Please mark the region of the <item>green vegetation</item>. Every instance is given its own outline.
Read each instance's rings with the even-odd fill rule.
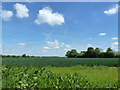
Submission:
[[[100,66],[97,66],[89,67],[77,65],[78,66],[66,67],[46,67],[46,70],[59,74],[63,76],[63,74],[64,76],[66,72],[67,73],[76,74],[74,73],[80,74],[87,77],[85,78],[90,82],[100,82],[98,83],[103,82],[111,82],[119,80],[118,79],[118,68],[116,67]]]
[[[40,67],[17,67],[7,66],[3,65],[2,72],[2,87],[5,88],[22,88],[20,89],[25,88],[117,88],[118,86],[118,82],[116,80],[103,82],[89,82],[86,77],[80,74],[75,73],[73,74],[67,73],[62,76],[59,74],[57,74],[53,72],[46,70],[44,69],[46,68]],[[86,68],[85,66],[84,69]],[[104,77],[103,75],[102,77]]]
[[[13,66],[45,66],[60,67],[69,67],[78,65],[87,66],[95,66],[93,65],[101,66],[99,65],[108,66],[112,66],[110,67],[114,66],[118,66],[118,58],[3,58],[2,61],[3,64],[5,64]]]
[[[118,69],[117,70],[118,64],[118,58],[75,58],[55,57],[28,57],[27,55],[23,54],[22,57],[17,58],[13,57],[4,57],[2,60],[3,65],[2,70],[2,87],[5,88],[49,88],[117,88],[118,86],[118,73],[117,75]],[[73,54],[72,54],[73,56],[75,55]]]
[[[88,51],[82,51],[79,53],[74,49],[70,51],[67,52],[66,55],[68,58],[119,58],[120,56],[120,54],[119,53],[114,51],[110,48],[107,48],[106,52],[101,52],[103,51],[99,48],[94,49],[93,47],[90,47],[86,50]]]

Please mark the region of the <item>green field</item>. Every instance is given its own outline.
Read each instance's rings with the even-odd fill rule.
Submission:
[[[80,74],[84,76],[86,76],[87,80],[91,82],[104,82],[108,81],[106,82],[117,81],[118,79],[118,68],[116,67],[100,66],[87,67],[83,66],[74,66],[72,67],[47,67],[46,70],[49,70],[55,73],[59,74],[63,76],[66,74],[64,73],[69,73],[74,74],[75,73]]]
[[[2,60],[3,64],[2,73],[2,84],[3,88],[117,88],[118,86],[118,66],[118,59],[116,58],[69,58],[71,59],[67,58],[3,58]]]
[[[95,66],[93,65],[101,66],[99,65],[108,66],[118,66],[118,58],[4,58],[2,59],[2,63],[3,63],[14,66],[45,66],[60,67],[69,67],[78,65],[87,66]]]

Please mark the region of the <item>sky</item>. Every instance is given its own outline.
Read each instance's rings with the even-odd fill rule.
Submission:
[[[2,11],[0,8],[0,12],[2,12],[2,54],[9,55],[7,54],[14,55],[21,55],[24,53],[28,55],[43,56],[65,56],[65,54],[68,50],[75,49],[79,52],[87,50],[88,47],[94,47],[94,48],[98,47],[102,49],[104,51],[109,47],[113,48],[112,49],[117,51],[118,43],[118,6],[117,2],[78,2],[74,3],[66,2],[68,3],[62,2],[50,2],[45,2],[47,3],[40,2],[34,3],[36,2],[23,2],[25,3],[19,2],[3,2],[2,5]]]

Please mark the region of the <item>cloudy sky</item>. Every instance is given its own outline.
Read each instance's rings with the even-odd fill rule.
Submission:
[[[6,2],[2,3],[2,10],[0,10],[0,12],[2,12],[2,47],[2,53],[5,54],[11,54],[20,55],[24,53],[28,55],[51,56],[51,55],[60,56],[64,56],[67,50],[75,49],[79,52],[82,50],[86,50],[87,48],[91,46],[95,48],[99,47],[105,51],[107,47],[111,47],[112,49],[117,50],[118,42],[118,4],[113,2],[109,3],[101,2],[103,3],[92,3],[94,2],[86,3],[81,2],[73,3],[47,3],[49,2],[43,3],[38,3],[33,2],[29,3],[15,3],[13,2],[11,3]]]

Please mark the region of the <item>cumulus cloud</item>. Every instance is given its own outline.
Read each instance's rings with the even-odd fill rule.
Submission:
[[[18,43],[18,45],[22,46],[26,46],[26,44],[24,43]]]
[[[29,12],[28,14],[29,10],[26,6],[26,5],[21,4],[17,3],[14,5],[15,10],[16,8],[16,14],[17,12],[16,16],[19,18],[29,17]]]
[[[98,35],[103,36],[107,35],[105,34],[107,33],[101,33]]]
[[[118,40],[118,37],[113,37],[112,40]]]
[[[66,48],[70,48],[72,46],[68,45],[65,45]]]
[[[118,42],[115,42],[111,44],[112,46],[117,45],[118,45]]]
[[[59,48],[59,46],[60,42],[57,40],[56,40],[53,42],[47,41],[47,45],[52,47],[55,48]]]
[[[51,49],[48,47],[42,47],[45,49]]]
[[[13,12],[12,11],[2,10],[1,9],[2,13],[2,19],[5,21],[9,21],[12,16],[13,16]]]
[[[53,12],[51,8],[47,7],[44,8],[40,10],[39,9],[39,13],[36,20],[35,19],[35,23],[39,24],[46,23],[52,26],[59,25],[63,25],[61,24],[65,22],[64,19],[63,15],[57,12]]]
[[[113,44],[112,42],[110,47],[115,50],[118,50],[118,42],[114,42]]]
[[[116,14],[118,11],[118,4],[108,10],[104,11],[104,14],[111,15]]]
[[[57,49],[57,50],[60,50],[61,51],[63,50],[64,51],[64,50],[67,50],[70,49],[71,46],[62,42],[60,42],[58,40],[56,40],[52,42],[51,41],[48,41],[46,42],[46,46],[45,47],[44,46],[42,52],[46,53],[45,52],[52,51]],[[44,51],[46,51],[44,52]]]
[[[92,45],[90,44],[88,44],[88,47],[92,47]]]

